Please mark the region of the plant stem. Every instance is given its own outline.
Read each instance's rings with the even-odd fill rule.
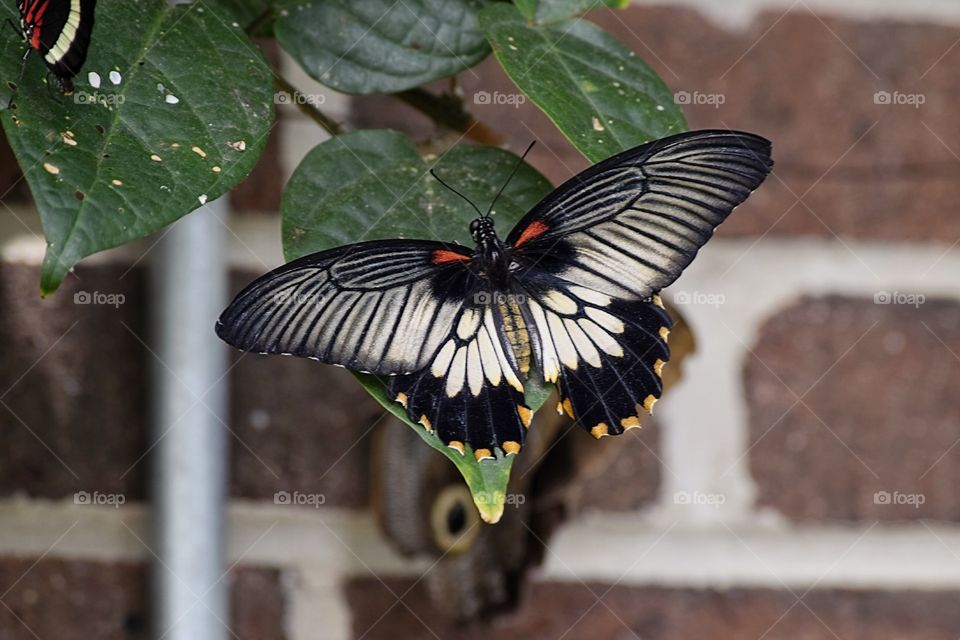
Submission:
[[[275,73],[275,85],[278,91],[282,91],[288,94],[301,112],[314,121],[332,136],[343,133],[343,128],[334,120],[328,116],[315,106],[300,100],[295,99],[299,92],[290,82],[277,73]]]
[[[462,101],[456,96],[449,94],[436,95],[421,88],[415,88],[393,94],[393,96],[419,111],[438,124],[460,132],[476,142],[489,145],[498,146],[504,143],[504,137],[485,124],[481,122],[463,108]]]
[[[261,29],[272,22],[275,18],[273,6],[270,6],[255,18],[250,23],[245,29],[247,36],[252,38],[257,36]]]

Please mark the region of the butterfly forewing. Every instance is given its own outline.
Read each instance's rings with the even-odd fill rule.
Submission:
[[[30,36],[29,45],[40,53],[49,69],[56,75],[65,89],[72,88],[71,79],[77,75],[85,62],[93,28],[96,0],[25,0],[19,7],[22,28]]]
[[[716,226],[761,183],[771,168],[769,142],[751,134],[722,131],[703,131],[670,137],[623,153],[601,163],[568,181],[533,209],[508,237],[522,266],[520,272],[547,269],[562,278],[626,299],[644,299],[672,283],[693,259],[701,246],[711,237]]]
[[[474,277],[464,264],[469,258],[462,248],[429,241],[375,241],[347,246],[301,258],[262,277],[241,292],[219,320],[216,331],[223,340],[246,351],[307,357],[357,370],[385,375],[408,373],[422,369],[451,332],[464,308],[463,302]],[[458,255],[461,259],[436,262],[436,256]]]

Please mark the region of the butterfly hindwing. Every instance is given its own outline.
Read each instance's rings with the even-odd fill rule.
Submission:
[[[667,342],[671,321],[656,296],[648,301],[626,302],[584,287],[559,281],[547,282],[543,276],[538,283],[530,286],[528,304],[535,347],[545,381],[557,383],[560,399],[558,410],[574,419],[596,437],[619,434],[627,429],[640,426],[642,413],[649,413],[662,392],[661,372],[669,357]]]
[[[500,296],[487,296],[485,302],[465,307],[457,321],[455,328],[426,368],[413,374],[391,377],[389,384],[390,395],[404,405],[411,420],[436,433],[443,443],[464,453],[464,445],[470,445],[478,460],[494,456],[498,447],[504,454],[516,454],[523,443],[533,413],[524,403],[523,385],[504,335],[502,319],[498,317],[495,301]]]

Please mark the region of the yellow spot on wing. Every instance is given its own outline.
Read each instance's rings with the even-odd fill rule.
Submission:
[[[637,428],[641,427],[641,422],[637,416],[631,416],[620,421],[622,427],[627,430],[633,428]]]
[[[395,400],[399,403],[406,409],[408,405],[408,398],[406,394],[401,392],[396,396]]]
[[[591,429],[590,433],[597,439],[609,435],[608,425],[604,423],[599,423]]]
[[[452,449],[456,450],[462,455],[464,455],[465,448],[462,442],[458,441],[451,441],[447,446]]]
[[[489,449],[483,448],[475,450],[474,455],[478,462],[484,460],[495,458],[494,457]]]
[[[520,444],[514,441],[505,441],[502,445],[503,452],[508,455],[514,455],[520,452],[521,446]]]
[[[653,368],[655,372],[658,377],[662,377],[662,372],[664,365],[665,367],[666,362],[658,358],[654,363]]]
[[[428,432],[432,432],[433,431],[431,422],[426,415],[422,415],[419,421],[420,424],[423,425]]]
[[[517,411],[521,419],[522,423],[525,427],[529,427],[532,420],[533,415],[532,411],[528,408],[522,405],[517,405]]]
[[[657,402],[658,398],[657,398],[651,394],[646,397],[643,403],[643,407],[647,412],[652,414],[653,406]]]
[[[659,334],[662,339],[666,342],[668,341],[668,337],[670,333],[670,330],[666,327],[661,327],[659,330]]]
[[[654,294],[652,297],[652,302],[658,307],[662,309],[665,308],[663,304],[662,299],[659,294]]]
[[[563,400],[560,406],[562,408],[563,412],[567,414],[570,418],[575,418],[571,402],[569,398],[568,398]]]

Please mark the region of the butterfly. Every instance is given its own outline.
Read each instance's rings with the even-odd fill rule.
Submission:
[[[501,240],[488,210],[469,225],[475,247],[424,240],[383,240],[351,244],[299,258],[259,278],[240,292],[219,319],[215,329],[220,338],[243,351],[299,356],[387,377],[387,390],[411,418],[463,455],[469,448],[478,461],[520,452],[533,411],[524,402],[524,383],[533,376],[558,387],[560,410],[598,438],[640,426],[640,413],[649,413],[662,392],[661,372],[669,357],[668,336],[672,323],[657,293],[675,281],[725,218],[758,187],[772,169],[771,144],[759,136],[742,132],[707,130],[673,135],[620,153],[580,173],[546,196]]]
[[[93,28],[96,0],[18,0],[17,4],[20,18],[20,31],[29,45],[24,57],[24,63],[32,50],[39,52],[49,70],[56,78],[63,93],[69,96],[73,91],[73,79],[79,72],[85,62]]]

